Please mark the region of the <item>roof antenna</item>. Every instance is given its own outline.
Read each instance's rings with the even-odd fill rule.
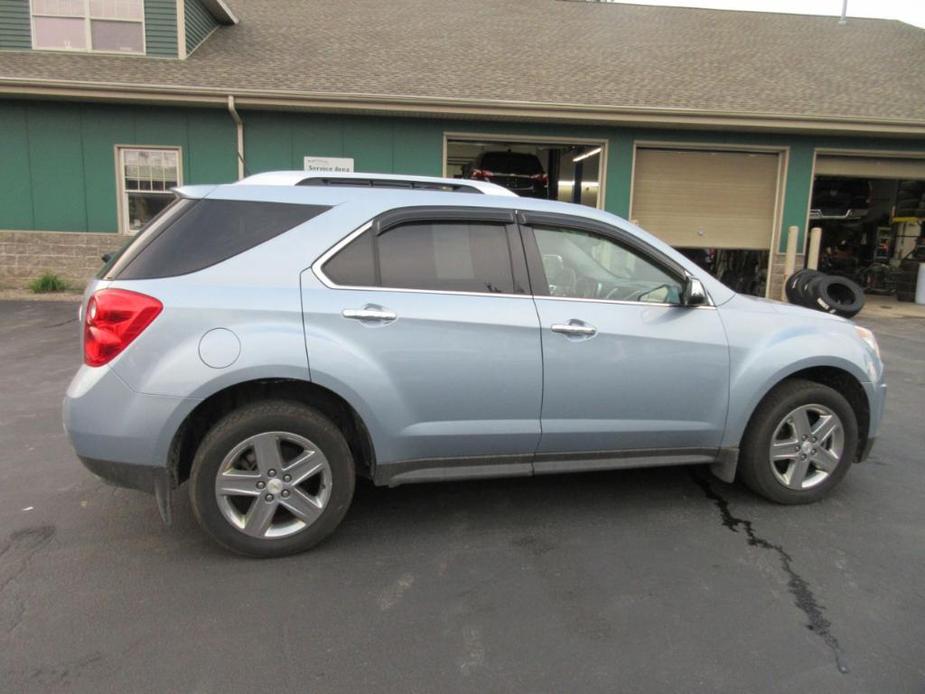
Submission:
[[[847,23],[847,10],[848,0],[843,0],[842,14],[839,20],[838,24],[843,25]]]

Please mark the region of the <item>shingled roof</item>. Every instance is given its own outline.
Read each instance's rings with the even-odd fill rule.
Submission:
[[[844,26],[834,17],[549,0],[337,0],[236,0],[230,4],[241,23],[221,28],[185,61],[134,57],[40,52],[0,52],[0,92],[93,95],[97,98],[189,99],[216,102],[232,94],[244,105],[268,104],[375,111],[387,107],[418,113],[441,113],[604,122],[642,118],[672,122],[704,117],[726,118],[731,123],[789,123],[851,129],[860,123],[873,130],[925,133],[925,31],[897,21],[851,18]]]

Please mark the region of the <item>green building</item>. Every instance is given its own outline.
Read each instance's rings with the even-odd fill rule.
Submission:
[[[395,0],[391,2],[284,0],[0,0],[0,284],[21,285],[46,270],[80,281],[95,270],[99,254],[120,245],[170,199],[173,185],[232,181],[260,171],[340,166],[358,171],[498,178],[483,162],[528,161],[542,195],[600,207],[638,222],[749,292],[779,296],[789,228],[797,227],[797,253],[804,254],[808,226],[822,226],[824,248],[862,264],[877,255],[897,255],[919,235],[925,197],[925,31],[894,21],[644,6],[562,0],[515,3],[504,0]]]

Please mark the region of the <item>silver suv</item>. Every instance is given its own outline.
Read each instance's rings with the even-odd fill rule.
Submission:
[[[66,392],[64,422],[76,452],[91,471],[116,484],[153,493],[168,523],[172,490],[187,480],[194,512],[205,531],[227,548],[249,555],[272,556],[306,550],[330,534],[348,511],[357,474],[379,485],[667,465],[707,464],[724,481],[737,477],[766,498],[788,504],[814,501],[833,489],[854,462],[864,459],[879,428],[885,393],[882,365],[874,335],[849,321],[803,308],[737,295],[665,244],[623,219],[586,207],[519,197],[488,182],[375,175],[309,176],[302,171],[256,175],[233,185],[180,187],[177,200],[109,261],[88,288],[82,307],[84,363]]]

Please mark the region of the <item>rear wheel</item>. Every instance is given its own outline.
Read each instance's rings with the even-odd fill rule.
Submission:
[[[280,556],[307,550],[330,535],[343,518],[352,499],[355,484],[354,463],[346,441],[338,428],[318,412],[300,403],[285,401],[265,401],[246,406],[227,415],[210,430],[199,447],[192,466],[190,494],[195,515],[206,532],[228,549],[251,556]]]
[[[750,422],[742,444],[739,467],[742,480],[754,491],[771,500],[784,504],[810,503],[823,497],[840,482],[857,456],[858,432],[856,416],[847,400],[833,388],[813,382],[794,379],[783,383],[772,391],[760,404]]]

